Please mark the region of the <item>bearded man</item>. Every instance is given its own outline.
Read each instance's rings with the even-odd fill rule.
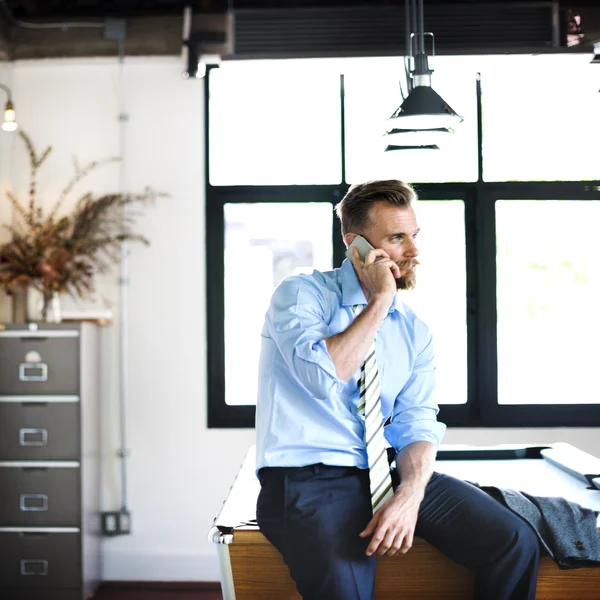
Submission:
[[[261,485],[257,506],[257,520],[262,532],[281,553],[304,600],[373,600],[376,556],[408,552],[416,535],[421,536],[457,562],[475,570],[475,598],[482,600],[534,600],[540,554],[539,542],[531,526],[475,486],[434,471],[435,453],[446,427],[437,421],[438,407],[434,398],[435,372],[432,336],[427,326],[403,300],[403,291],[416,285],[418,222],[414,207],[417,198],[414,189],[403,181],[389,180],[353,185],[336,208],[345,244],[352,251],[339,269],[289,277],[274,291],[263,329],[256,419],[257,475]],[[353,243],[359,234],[372,247],[362,255]]]

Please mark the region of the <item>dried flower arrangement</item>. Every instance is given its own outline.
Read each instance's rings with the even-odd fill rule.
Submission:
[[[59,211],[66,197],[81,180],[93,170],[102,165],[120,159],[114,158],[92,162],[82,168],[75,164],[75,176],[62,191],[57,201],[46,215],[37,198],[37,172],[52,150],[51,146],[38,156],[30,139],[23,131],[18,133],[26,145],[30,158],[31,172],[28,204],[24,205],[10,192],[6,193],[16,211],[17,221],[14,225],[3,225],[12,233],[12,240],[0,246],[0,285],[8,295],[33,286],[44,296],[43,320],[52,294],[64,292],[84,299],[94,291],[94,274],[106,272],[120,257],[121,245],[125,240],[149,244],[145,237],[133,233],[130,228],[134,220],[127,205],[144,203],[163,195],[148,188],[139,194],[108,194],[97,196],[89,192],[79,198],[71,214],[59,216]]]

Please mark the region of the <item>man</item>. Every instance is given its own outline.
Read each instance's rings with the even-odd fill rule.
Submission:
[[[281,552],[301,595],[307,600],[362,600],[374,598],[375,557],[409,551],[415,534],[424,538],[456,561],[476,570],[475,597],[481,600],[534,599],[540,551],[534,531],[505,507],[474,486],[433,471],[436,450],[446,427],[436,420],[438,409],[433,397],[435,372],[432,341],[428,328],[402,300],[398,288],[411,289],[416,281],[418,223],[413,206],[417,197],[411,186],[395,180],[353,185],[336,208],[347,247],[359,233],[374,247],[361,261],[357,248],[338,270],[288,277],[274,292],[263,330],[256,423],[257,443],[257,472],[261,485],[256,516],[262,532]],[[399,483],[392,492],[385,494],[389,469],[385,460],[383,480],[374,474],[386,444],[396,458]]]

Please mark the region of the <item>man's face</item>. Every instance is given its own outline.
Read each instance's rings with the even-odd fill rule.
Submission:
[[[419,263],[417,257],[419,253],[416,244],[416,239],[419,229],[416,216],[412,207],[400,207],[384,202],[376,202],[371,209],[370,217],[371,225],[363,231],[363,236],[376,248],[380,248],[386,251],[392,260],[396,262],[400,268],[401,278],[397,280],[398,289],[413,289],[416,284],[416,267]]]

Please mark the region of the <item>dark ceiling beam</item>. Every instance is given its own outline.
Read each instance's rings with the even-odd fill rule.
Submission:
[[[182,13],[185,7],[189,5],[194,12],[224,12],[229,9],[228,0],[113,0],[109,2],[101,0],[29,0],[14,0],[9,4],[15,17],[22,20],[39,19],[58,21],[103,18],[131,18],[157,16],[174,16]],[[31,11],[35,10],[35,17]]]
[[[37,0],[20,0],[20,4],[22,8],[26,12],[27,16],[32,16],[30,17],[39,16],[40,10]]]
[[[104,38],[104,28],[80,28],[35,30],[16,27],[13,30],[13,59],[67,58],[80,57],[118,56],[118,43]],[[159,17],[145,17],[126,19],[125,54],[129,56],[140,55],[179,55],[182,51],[183,14]],[[193,16],[191,30],[223,32],[227,31],[227,16],[223,14],[198,14]],[[208,47],[204,48],[207,54],[225,54],[228,50],[223,46]]]

